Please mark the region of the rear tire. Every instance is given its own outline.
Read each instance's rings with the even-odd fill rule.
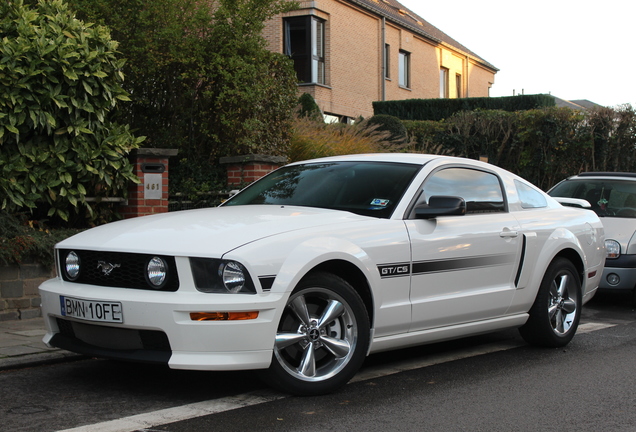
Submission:
[[[370,339],[370,326],[367,310],[359,294],[344,280],[337,276],[327,273],[315,273],[302,280],[293,292],[287,302],[278,326],[271,367],[261,374],[262,379],[270,385],[286,392],[297,395],[319,395],[332,392],[346,384],[360,368],[366,356]]]
[[[529,312],[530,318],[519,330],[522,337],[530,344],[547,347],[561,347],[567,345],[575,335],[580,319],[582,302],[581,283],[575,267],[570,261],[564,258],[556,258],[549,266],[542,281],[534,303]]]

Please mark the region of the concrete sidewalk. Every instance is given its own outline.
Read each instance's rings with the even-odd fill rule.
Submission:
[[[4,370],[28,367],[44,364],[85,358],[84,356],[55,348],[49,348],[41,341],[46,332],[43,318],[34,318],[25,320],[0,321],[0,371]]]

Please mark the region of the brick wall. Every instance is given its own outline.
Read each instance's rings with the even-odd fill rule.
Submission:
[[[354,118],[359,116],[368,117],[373,115],[372,102],[382,100],[384,92],[385,100],[400,100],[418,98],[438,98],[440,94],[440,67],[449,69],[449,97],[457,97],[456,76],[461,78],[461,96],[466,97],[488,96],[488,91],[494,81],[495,72],[472,61],[466,53],[451,46],[425,37],[391,20],[382,21],[382,17],[350,1],[340,0],[300,1],[300,9],[288,13],[284,16],[312,15],[325,21],[326,26],[325,43],[326,85],[299,85],[299,92],[311,94],[323,112]],[[267,22],[263,34],[270,50],[281,53],[283,49],[283,16],[278,16]],[[398,85],[398,60],[400,49],[410,53],[410,86],[406,88]],[[390,45],[389,78],[383,78],[383,30],[385,42]]]
[[[55,273],[53,269],[48,269],[39,264],[29,263],[25,263],[20,265],[0,265],[0,321],[14,320],[35,318],[41,316],[40,305],[40,299],[38,288],[41,283],[50,278],[54,277]]]
[[[233,186],[242,187],[259,179],[265,175],[276,169],[285,163],[287,159],[283,157],[264,155],[245,155],[247,156],[225,157],[220,158],[220,163],[226,166],[227,180],[227,184],[230,188]]]

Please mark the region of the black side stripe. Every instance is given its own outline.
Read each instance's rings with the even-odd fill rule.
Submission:
[[[398,263],[377,265],[381,278],[399,277],[413,275],[418,275],[471,269],[492,267],[510,264],[514,261],[514,255],[504,254],[448,259],[414,262],[412,266],[408,263]]]
[[[491,267],[509,264],[513,261],[514,256],[506,254],[500,254],[498,255],[492,255],[472,257],[440,260],[419,262],[413,264],[413,274],[415,275],[453,271],[480,268]]]
[[[518,287],[518,285],[523,268],[523,265],[525,261],[526,245],[526,237],[527,236],[523,235],[522,246],[521,254],[517,272],[515,280],[515,287]]]

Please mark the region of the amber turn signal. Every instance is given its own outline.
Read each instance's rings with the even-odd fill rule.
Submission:
[[[251,311],[249,312],[204,312],[190,313],[190,316],[193,321],[215,321],[238,320],[250,320],[258,318],[259,312],[257,311]]]

